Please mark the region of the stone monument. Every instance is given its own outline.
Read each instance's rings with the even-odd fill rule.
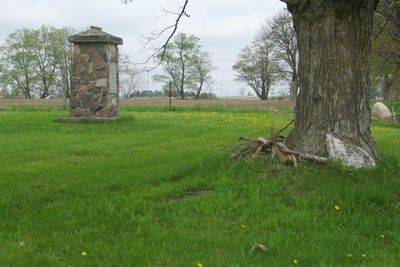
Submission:
[[[115,119],[119,111],[119,96],[118,45],[122,45],[123,41],[121,38],[111,35],[102,31],[100,27],[91,26],[89,30],[79,33],[75,35],[69,36],[68,41],[74,44],[72,63],[71,84],[70,115],[70,119]]]

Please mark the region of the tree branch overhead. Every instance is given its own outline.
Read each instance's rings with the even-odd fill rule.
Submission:
[[[154,69],[158,67],[164,59],[166,52],[167,47],[168,45],[171,41],[177,31],[179,24],[180,20],[181,22],[182,17],[188,17],[189,19],[190,15],[186,12],[186,10],[189,0],[185,0],[183,5],[176,14],[177,16],[175,23],[163,28],[161,31],[157,32],[152,32],[151,36],[149,37],[145,43],[145,46],[157,39],[168,30],[172,29],[166,40],[163,45],[154,51],[147,60],[143,64],[147,64],[150,60],[155,58],[155,56],[160,54],[161,51],[161,56],[159,61],[155,67],[154,67],[150,69]],[[131,2],[133,2],[133,0],[121,0],[122,3],[127,4]]]

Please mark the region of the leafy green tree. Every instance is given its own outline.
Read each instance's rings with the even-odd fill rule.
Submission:
[[[11,88],[13,94],[17,97],[32,98],[35,88],[37,85],[38,78],[34,70],[34,59],[35,35],[33,30],[27,29],[20,29],[7,36],[5,44],[1,46],[2,72],[0,78],[3,85]]]
[[[184,99],[187,95],[191,95],[195,98],[198,98],[204,86],[211,81],[211,73],[214,68],[212,65],[211,56],[209,53],[202,51],[199,43],[199,39],[193,35],[188,35],[184,33],[178,33],[171,44],[170,42],[166,47],[165,53],[161,51],[157,56],[158,60],[163,57],[161,64],[165,74],[152,76],[154,80],[165,84],[164,88],[168,88],[170,81],[172,86],[172,94],[174,97]]]
[[[53,55],[57,56],[56,76],[55,87],[56,91],[55,94],[62,97],[65,107],[66,105],[66,99],[70,97],[71,93],[71,87],[70,79],[72,67],[72,63],[73,45],[68,40],[68,36],[75,34],[76,30],[72,28],[62,27],[64,28],[57,29],[54,33],[55,44],[54,49]]]
[[[34,71],[40,82],[39,91],[38,90],[39,97],[44,99],[54,93],[55,91],[56,70],[58,66],[61,59],[60,52],[61,54],[61,48],[60,41],[55,36],[55,28],[48,26],[43,26],[39,29],[33,31],[34,37],[34,41],[36,45],[33,48],[33,56],[34,62],[33,67]]]
[[[192,91],[196,91],[195,92],[194,98],[197,99],[200,97],[202,89],[206,86],[211,86],[212,82],[212,79],[211,72],[216,68],[212,65],[211,54],[205,51],[199,51],[197,55],[194,58],[192,62],[193,65],[189,72],[190,74],[193,78],[195,82],[195,86]]]
[[[43,26],[39,29],[20,29],[7,36],[5,44],[1,46],[2,70],[0,78],[3,85],[11,88],[15,96],[19,97],[30,98],[34,96],[45,98],[51,95],[61,94],[66,97],[69,93],[69,78],[70,74],[72,49],[67,39],[72,30],[65,28],[59,29],[49,26]]]
[[[279,80],[281,73],[281,69],[276,58],[273,57],[272,50],[272,44],[266,39],[262,35],[258,35],[254,40],[251,45],[246,46],[241,50],[235,63],[232,70],[236,71],[236,80],[245,83],[251,87],[259,98],[263,100],[267,100],[272,85]]]

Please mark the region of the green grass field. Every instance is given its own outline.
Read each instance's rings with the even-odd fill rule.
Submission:
[[[334,164],[323,166],[312,163],[303,163],[296,168],[280,164],[273,159],[265,158],[231,161],[225,147],[235,144],[241,134],[252,137],[267,136],[267,127],[281,128],[293,118],[286,110],[244,110],[217,108],[195,108],[167,110],[155,107],[124,107],[118,121],[110,123],[70,123],[52,122],[55,117],[66,117],[68,113],[49,107],[1,107],[0,119],[0,266],[204,266],[400,266],[400,128],[394,124],[374,122],[372,131],[384,157],[375,170],[350,170]],[[265,245],[267,252],[251,252],[251,247],[258,243]]]

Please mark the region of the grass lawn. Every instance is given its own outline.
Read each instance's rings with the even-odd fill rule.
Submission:
[[[154,107],[126,107],[121,113],[120,119],[111,123],[67,123],[53,122],[54,117],[67,117],[67,113],[50,108],[14,107],[1,109],[0,116],[0,266],[201,266],[284,266],[400,266],[400,128],[394,124],[374,123],[373,134],[384,157],[375,170],[350,170],[334,164],[323,166],[306,162],[295,168],[280,164],[272,159],[229,160],[225,146],[237,143],[238,136],[245,135],[252,137],[267,136],[267,127],[281,128],[293,118],[286,110],[239,110],[218,108],[208,109],[177,109],[170,111]],[[251,252],[251,247],[258,243],[265,245],[267,252]]]

